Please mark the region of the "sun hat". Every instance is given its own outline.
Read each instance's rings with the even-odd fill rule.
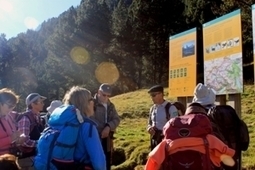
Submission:
[[[46,110],[51,113],[58,107],[62,105],[63,103],[59,100],[53,100],[50,105],[49,108],[48,106]]]
[[[204,85],[201,83],[200,83],[195,87],[194,92],[194,96],[192,102],[199,103],[203,106],[212,105],[214,105],[216,99],[216,95],[213,89],[208,87],[209,86]]]

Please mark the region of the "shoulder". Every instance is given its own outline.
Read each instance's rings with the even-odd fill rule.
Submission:
[[[115,106],[109,99],[107,104],[109,108],[115,108]]]
[[[171,103],[172,102],[167,101],[164,101],[163,106],[164,104],[164,107],[169,109],[169,111],[177,111],[177,108],[175,107],[176,106]]]
[[[29,111],[28,111],[21,113],[17,113],[17,118],[16,116],[17,121],[24,120],[31,120],[29,119],[33,118],[33,113]]]
[[[97,126],[97,123],[93,120],[89,118],[84,118],[84,124],[93,125],[93,126]]]
[[[151,109],[156,107],[158,105],[154,104],[150,107]]]
[[[96,126],[98,125],[94,122],[94,121],[89,118],[85,118],[83,123],[81,127],[81,132],[83,137],[86,138],[87,136],[90,137],[94,136],[97,132]]]
[[[152,111],[156,106],[154,103],[150,108],[150,112],[152,112]]]
[[[172,118],[173,117],[177,117],[178,115],[178,109],[177,109],[175,105],[174,107],[174,105],[170,103],[169,108],[169,112]]]

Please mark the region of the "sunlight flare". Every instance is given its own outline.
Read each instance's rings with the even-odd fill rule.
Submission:
[[[13,7],[12,3],[6,0],[0,0],[0,11],[4,11],[8,13],[11,13],[13,11]]]
[[[82,47],[75,47],[71,50],[70,55],[71,57],[74,62],[78,64],[87,64],[90,60],[90,56],[88,51]]]
[[[39,24],[37,20],[35,18],[31,17],[26,17],[24,21],[25,26],[29,29],[36,29],[37,28]]]
[[[110,62],[103,62],[96,68],[95,73],[95,75],[97,79],[100,83],[105,83],[114,84],[119,78],[119,71],[117,67],[114,63]]]

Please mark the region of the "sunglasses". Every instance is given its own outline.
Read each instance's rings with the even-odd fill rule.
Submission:
[[[110,95],[104,94],[101,90],[101,95],[104,97],[110,97]]]
[[[150,96],[153,97],[157,96],[157,95],[161,93],[151,93]]]
[[[102,94],[104,97],[110,97],[110,95]]]

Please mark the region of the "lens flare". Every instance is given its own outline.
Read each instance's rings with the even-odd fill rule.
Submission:
[[[37,20],[35,18],[31,17],[26,17],[24,21],[25,26],[29,29],[33,29],[33,30],[37,28],[39,24]]]
[[[87,64],[90,60],[90,56],[88,51],[82,47],[75,47],[71,50],[70,55],[71,57],[74,62],[78,64]]]
[[[110,62],[103,62],[101,63],[100,63],[98,67],[97,67],[95,71],[95,75],[97,79],[100,83],[105,83],[114,84],[119,78],[119,73],[118,69],[114,63]]]
[[[13,7],[12,3],[6,0],[0,0],[0,12],[1,10],[6,12],[8,13],[11,13],[13,11]]]

